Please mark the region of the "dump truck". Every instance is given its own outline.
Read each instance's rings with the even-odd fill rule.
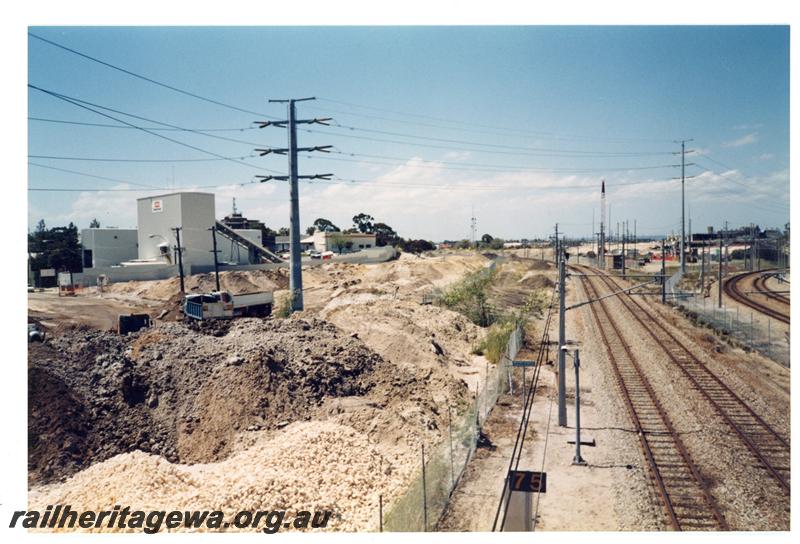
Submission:
[[[186,295],[183,307],[184,315],[188,318],[199,320],[212,319],[229,319],[246,316],[257,317],[265,317],[271,313],[273,302],[273,292],[259,292],[235,295],[225,291],[215,291],[208,293]]]

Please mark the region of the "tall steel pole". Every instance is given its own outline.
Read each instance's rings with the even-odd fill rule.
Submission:
[[[565,328],[565,283],[566,277],[564,260],[559,257],[559,281],[558,285],[559,295],[559,339],[558,362],[558,424],[563,427],[567,426],[566,397],[565,362],[565,351],[566,347]]]
[[[666,258],[665,243],[666,239],[662,239],[661,247],[662,251],[661,262],[661,302],[666,304],[666,279],[665,256]]]
[[[718,307],[722,309],[722,296],[723,288],[722,290],[723,274],[723,238],[720,234],[719,255],[719,259],[718,282]]]
[[[274,180],[288,180],[290,184],[290,277],[291,311],[303,311],[302,272],[302,267],[300,245],[299,191],[298,184],[299,179],[329,179],[332,174],[298,175],[298,164],[297,157],[298,151],[311,152],[317,151],[324,152],[329,152],[330,145],[298,148],[296,124],[318,124],[327,125],[330,118],[321,118],[297,120],[295,102],[314,100],[314,96],[309,98],[268,100],[272,103],[287,103],[288,119],[277,121],[256,121],[260,128],[271,126],[286,127],[288,131],[288,147],[279,149],[275,148],[256,149],[262,156],[272,153],[288,155],[289,176],[255,176],[263,181]]]
[[[291,206],[290,211],[290,286],[292,311],[303,311],[302,275],[302,267],[300,245],[299,189],[298,184],[297,149],[296,117],[295,100],[291,98],[288,102],[288,133],[290,189]]]
[[[680,252],[680,267],[681,273],[686,273],[685,258],[685,189],[685,142],[681,141],[681,229]]]

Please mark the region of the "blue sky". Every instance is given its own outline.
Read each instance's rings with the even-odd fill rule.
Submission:
[[[303,227],[323,216],[346,228],[352,216],[363,211],[395,227],[402,236],[437,240],[469,237],[470,211],[474,206],[479,232],[510,238],[547,235],[556,221],[569,236],[589,236],[593,212],[599,222],[599,180],[606,179],[612,226],[620,219],[637,220],[639,233],[661,233],[680,228],[680,195],[675,140],[692,138],[687,195],[695,231],[724,221],[779,226],[789,220],[789,27],[691,27],[547,27],[123,28],[30,28],[32,33],[135,73],[230,105],[276,117],[285,117],[285,106],[267,103],[268,98],[317,96],[320,100],[298,104],[299,117],[331,116],[336,124],[299,132],[301,146],[333,144],[335,153],[300,158],[300,173],[335,173],[334,181],[301,185],[301,215]],[[242,212],[275,228],[288,224],[288,189],[285,182],[251,183],[261,167],[285,173],[285,156],[250,157],[255,146],[286,146],[285,129],[251,127],[260,116],[205,102],[130,76],[29,37],[29,84],[155,121],[193,129],[242,129],[201,134],[158,130],[163,135],[217,155],[242,158],[243,164],[225,160],[194,162],[109,162],[44,158],[51,157],[186,161],[213,157],[135,129],[100,127],[29,120],[29,174],[29,188],[68,189],[72,191],[29,191],[29,227],[43,217],[52,226],[72,221],[83,227],[95,216],[105,225],[134,226],[136,197],[198,187],[217,193],[217,217],[228,214],[233,196]],[[28,107],[29,118],[119,125],[114,121],[31,88]],[[106,112],[138,126],[159,127],[155,123]],[[207,135],[243,140],[236,143]]]

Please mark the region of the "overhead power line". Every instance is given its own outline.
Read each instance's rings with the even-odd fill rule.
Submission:
[[[105,106],[78,98],[53,91],[45,91],[29,84],[29,87],[35,88],[53,96],[77,103],[111,112],[147,122],[158,124],[173,130],[196,134],[215,139],[248,145],[264,145],[264,144],[256,142],[212,134],[208,134],[196,129],[192,129],[156,120]],[[152,128],[131,124],[120,120],[119,122],[124,123],[125,128],[142,130],[148,132],[154,132]],[[106,115],[106,117],[115,118]]]
[[[547,148],[540,148],[525,146],[519,146],[462,140],[433,137],[373,129],[337,124],[332,127],[346,130],[393,136],[421,140],[491,148],[502,149],[516,150],[528,152],[538,152],[568,155],[609,156],[638,156],[671,155],[671,151],[616,152],[608,151],[582,150]]]
[[[789,214],[789,206],[784,204],[780,201],[768,203],[754,203],[751,195],[746,202],[736,200],[733,196],[726,194],[716,195],[715,198],[720,198],[729,202],[739,204],[744,204],[751,207],[765,211],[776,213]],[[749,190],[753,190],[753,186],[732,178],[721,173],[714,169],[705,166],[697,163],[694,165],[707,172],[715,174],[721,177],[724,181],[733,183]]]
[[[95,123],[56,119],[49,118],[33,117],[29,116],[27,120],[43,122],[105,128],[124,129],[131,130],[133,127],[126,126],[103,123]],[[180,131],[203,132],[241,132],[249,130],[257,130],[256,126],[247,126],[249,127],[229,128],[182,128],[160,127],[143,127],[149,130],[160,131]]]
[[[315,160],[328,160],[391,166],[403,166],[407,165],[421,168],[476,172],[522,173],[527,172],[560,173],[626,172],[670,168],[677,166],[671,164],[647,166],[619,166],[604,168],[546,168],[530,166],[518,166],[482,165],[471,163],[460,163],[449,161],[418,159],[417,163],[409,165],[408,162],[417,158],[411,158],[375,156],[399,162],[382,162],[353,158],[338,158],[325,156],[303,155],[304,157]],[[30,154],[27,158],[38,159],[85,162],[130,163],[184,163],[218,161],[230,159],[246,160],[255,158],[254,154],[247,156],[219,158],[190,158],[186,159],[172,158],[160,158],[156,159],[138,158],[79,157],[75,156],[42,155]],[[328,151],[330,153],[350,157],[373,157],[373,155]]]
[[[404,162],[381,162],[369,160],[326,157],[317,157],[306,154],[306,158],[317,160],[328,160],[391,166],[407,166],[434,169],[476,172],[521,173],[530,172],[553,173],[582,173],[635,171],[672,168],[677,165],[665,165],[630,167],[588,168],[549,168],[516,166],[502,167],[476,167],[467,165],[459,166],[455,163],[433,160],[420,159],[418,163],[409,166],[408,162],[412,159],[398,159]],[[338,154],[356,157],[365,155],[340,153]]]
[[[142,187],[142,189],[80,188],[28,188],[28,190],[33,191],[71,192],[86,191],[132,191],[155,190],[174,190],[181,187],[168,187],[158,186],[134,182],[128,180],[97,175],[79,171],[55,167],[32,162],[28,162],[29,165],[37,167],[76,175],[106,181]],[[240,182],[234,183],[207,185],[192,185],[191,187],[195,189],[209,189],[234,186],[239,186],[258,185],[253,182]]]
[[[275,118],[263,113],[243,108],[217,100],[170,85],[126,69],[111,63],[99,59],[48,39],[29,32],[28,35],[43,42],[81,57],[134,77],[190,97],[244,113],[261,116],[273,119]]]
[[[144,132],[179,145],[231,162],[260,170],[277,173],[277,171],[252,165],[236,159],[231,159],[219,154],[169,137],[133,124],[105,113],[86,105],[85,101],[81,101],[56,92],[44,89],[28,83],[29,87],[64,101],[102,116],[135,128]],[[170,125],[156,121],[148,120],[148,121],[175,127],[174,125]],[[124,116],[129,114],[122,113]]]
[[[441,145],[429,143],[412,142],[392,139],[363,136],[352,134],[326,132],[323,133],[329,138],[332,137],[339,137],[376,142],[391,143],[422,148],[441,149],[452,151],[462,151],[478,153],[501,155],[522,156],[551,157],[561,157],[579,159],[619,158],[626,155],[584,155],[515,151],[494,150],[475,148],[471,148]],[[311,129],[297,129],[309,133],[316,133],[323,134],[322,131]],[[635,154],[630,156],[639,157],[644,155]],[[672,153],[664,153],[668,156]]]
[[[62,156],[46,155],[28,155],[28,158],[40,159],[74,161],[101,162],[144,163],[166,163],[199,162],[220,161],[232,159],[239,160],[245,160],[255,158],[255,155],[236,157],[213,158],[215,157],[203,158],[179,159],[153,159],[113,158],[87,157]]]
[[[93,178],[117,183],[121,183],[154,189],[163,189],[159,187],[147,184],[133,182],[116,178],[101,176],[73,170],[50,166],[32,162],[28,162],[29,165],[41,168],[57,171]]]
[[[614,166],[602,168],[548,168],[524,165],[505,165],[482,163],[478,163],[433,159],[429,160],[419,158],[426,162],[434,162],[438,164],[461,166],[469,166],[481,168],[493,168],[509,170],[526,170],[554,172],[559,171],[571,172],[580,171],[593,171],[602,172],[614,170],[618,171],[622,171],[644,169],[653,169],[680,166],[674,164],[646,166]],[[403,157],[380,155],[361,153],[351,153],[339,150],[335,150],[330,153],[347,156],[373,158],[402,161],[406,162],[418,157]]]
[[[389,113],[405,117],[413,117],[464,126],[479,127],[510,132],[514,132],[536,136],[551,135],[555,133],[540,131],[542,132],[523,129],[475,123],[409,112],[402,112],[395,110],[370,106],[330,98],[318,97],[319,100],[361,109]],[[667,143],[672,140],[667,139],[627,138],[609,138],[593,137],[565,136],[564,139],[580,139],[601,141],[605,141]]]

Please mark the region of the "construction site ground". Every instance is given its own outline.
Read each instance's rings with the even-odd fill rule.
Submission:
[[[58,290],[51,289],[28,293],[28,316],[48,329],[59,327],[82,325],[103,330],[111,330],[116,328],[118,315],[134,313],[151,313],[159,305],[141,300],[133,300],[123,301],[97,297],[93,294],[89,296],[59,296]]]
[[[376,530],[380,495],[388,510],[419,468],[419,445],[438,445],[446,432],[449,408],[455,415],[465,410],[484,377],[488,362],[474,349],[486,332],[462,315],[438,306],[422,304],[423,296],[487,266],[488,258],[469,252],[424,256],[402,255],[398,260],[374,265],[332,263],[304,270],[305,310],[288,318],[246,319],[189,326],[176,321],[177,279],[111,284],[100,294],[88,289],[60,311],[79,327],[54,327],[45,344],[32,343],[29,352],[29,506],[66,503],[76,508],[102,508],[121,503],[143,509],[299,510],[334,509],[330,530]],[[287,286],[285,271],[222,274],[222,287],[237,292],[275,289],[279,299]],[[158,319],[153,327],[124,337],[101,330],[97,307],[109,314],[145,310]],[[496,299],[552,285],[538,273],[525,275],[521,268],[504,276],[514,289],[496,291]],[[187,291],[212,289],[212,274],[187,280]]]
[[[422,303],[423,297],[485,267],[490,260],[478,254],[453,252],[423,256],[403,255],[396,261],[372,265],[333,263],[304,270],[305,310],[287,319],[246,319],[189,327],[177,321],[177,279],[111,285],[101,295],[90,290],[70,299],[47,293],[29,294],[31,315],[52,328],[47,343],[31,345],[29,352],[29,507],[68,502],[75,508],[100,509],[123,503],[140,509],[334,509],[335,515],[329,528],[337,530],[377,530],[379,496],[387,511],[419,469],[419,446],[440,444],[447,432],[447,412],[460,413],[483,385],[488,361],[474,351],[485,331],[457,312]],[[588,466],[574,466],[574,394],[572,366],[567,364],[568,426],[558,427],[553,364],[542,368],[519,469],[547,471],[549,489],[537,499],[536,530],[663,530],[663,514],[653,494],[638,444],[587,309],[567,312],[567,338],[581,353],[581,415],[584,441],[594,439],[597,446],[582,448]],[[759,489],[745,489],[742,457],[725,450],[725,429],[705,427],[703,402],[685,392],[680,380],[656,354],[643,332],[630,323],[631,339],[644,346],[637,351],[668,399],[688,443],[707,466],[733,529],[786,529],[789,505]],[[501,395],[484,428],[485,438],[465,471],[438,529],[490,531],[519,423],[521,370],[516,368],[514,394]],[[648,300],[644,301],[732,387],[788,438],[789,370],[765,358],[730,347],[669,308]],[[556,275],[553,265],[508,251],[497,258],[498,270],[490,295],[493,304],[508,310],[523,307],[532,291],[551,293]],[[222,287],[233,291],[274,290],[280,299],[288,285],[285,271],[223,273]],[[124,337],[104,331],[119,312],[146,311],[157,318],[155,327]],[[526,349],[535,352],[541,333],[541,318],[528,324]],[[188,279],[187,290],[211,290],[212,274]],[[568,305],[587,297],[576,281],[569,281]],[[626,320],[616,301],[607,302]],[[551,346],[548,360],[555,362],[555,347]],[[549,336],[556,339],[556,319]]]

